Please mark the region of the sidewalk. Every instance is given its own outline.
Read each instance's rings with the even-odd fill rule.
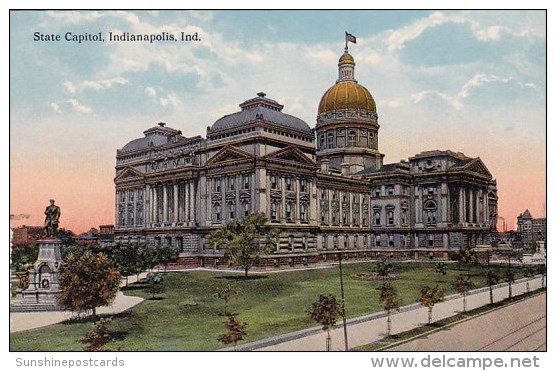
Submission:
[[[42,327],[61,322],[73,318],[76,313],[69,311],[46,311],[42,312],[14,312],[10,313],[10,333],[28,330]],[[142,302],[145,299],[134,296],[128,296],[119,291],[114,301],[111,305],[97,308],[97,314],[115,314],[120,313]],[[133,275],[128,278],[129,285],[137,281],[137,276]],[[139,275],[139,279],[145,278],[148,272],[144,272]],[[125,278],[120,284],[120,287],[125,286]]]
[[[281,335],[237,346],[235,350],[288,351],[325,351],[326,334],[319,326],[308,329]],[[352,348],[375,342],[385,337],[387,329],[386,316],[385,311],[347,320],[349,348]],[[404,332],[426,324],[428,317],[428,310],[419,304],[413,304],[401,308],[400,312],[392,315],[392,334]],[[463,310],[463,299],[458,293],[446,297],[445,301],[436,305],[433,310],[433,321],[437,321],[457,314]],[[488,286],[471,291],[467,298],[467,309],[470,310],[490,303]],[[338,326],[331,330],[332,344],[332,351],[344,351],[344,335],[342,326],[340,321]],[[493,288],[494,301],[500,301],[508,297],[508,284],[499,284]],[[514,296],[526,292],[526,279],[521,279],[512,284],[512,292]],[[541,287],[541,276],[530,279],[530,291],[536,290]]]

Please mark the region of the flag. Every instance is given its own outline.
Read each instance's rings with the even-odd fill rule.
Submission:
[[[356,38],[355,36],[351,34],[346,32],[346,42],[351,42],[355,44],[356,44]]]

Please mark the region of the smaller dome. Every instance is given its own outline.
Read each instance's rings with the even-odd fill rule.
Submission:
[[[355,65],[354,58],[348,53],[346,52],[340,57],[338,65],[339,64],[351,64]]]

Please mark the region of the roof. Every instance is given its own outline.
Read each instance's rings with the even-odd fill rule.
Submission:
[[[378,174],[387,173],[391,173],[399,171],[408,171],[408,165],[406,162],[404,162],[400,163],[384,164],[380,169],[368,168],[363,170],[353,175],[364,176]]]
[[[257,120],[261,120],[300,131],[311,133],[311,129],[307,123],[300,119],[291,115],[280,112],[284,106],[271,99],[266,98],[264,93],[258,93],[258,97],[250,99],[240,104],[241,111],[224,116],[216,121],[209,130],[212,131],[219,131],[239,127]]]
[[[166,127],[166,123],[161,122],[156,126],[148,129],[143,132],[145,137],[136,139],[131,141],[122,147],[121,151],[126,152],[133,151],[150,147],[154,147],[163,145],[169,142],[169,138],[181,135],[181,131],[172,128]]]

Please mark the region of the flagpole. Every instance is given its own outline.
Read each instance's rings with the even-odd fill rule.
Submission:
[[[348,34],[349,33],[345,32],[345,51],[347,54],[348,50]]]

